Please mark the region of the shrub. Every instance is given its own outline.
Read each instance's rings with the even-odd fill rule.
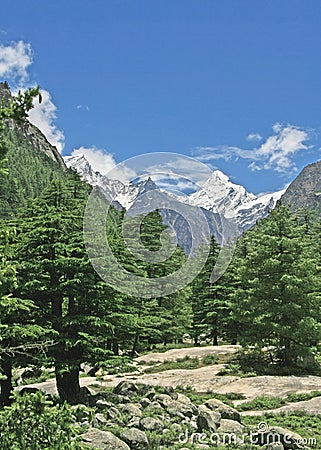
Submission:
[[[78,450],[86,448],[81,443],[77,430],[73,422],[71,410],[68,404],[57,405],[53,406],[52,402],[47,401],[44,395],[40,392],[33,394],[26,394],[22,396],[16,393],[12,406],[4,408],[0,413],[0,446],[1,450],[43,450],[47,449],[54,450]]]

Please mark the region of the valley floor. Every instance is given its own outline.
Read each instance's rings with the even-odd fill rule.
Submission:
[[[89,387],[95,385],[108,388],[115,386],[124,380],[129,380],[134,382],[157,386],[170,387],[192,387],[197,393],[215,393],[224,394],[235,393],[244,395],[244,401],[249,401],[259,396],[283,397],[291,393],[302,393],[321,390],[321,377],[315,376],[260,376],[243,378],[235,376],[218,376],[217,374],[225,364],[216,364],[194,369],[181,369],[167,370],[157,373],[144,373],[143,370],[151,364],[159,363],[170,360],[175,360],[186,357],[201,357],[211,354],[231,354],[238,350],[239,346],[208,346],[170,350],[163,353],[152,353],[136,358],[138,372],[121,375],[107,375],[100,377],[80,377],[81,386]],[[321,413],[321,397],[317,397],[310,400],[287,405],[272,411],[291,411],[304,410],[313,414]],[[28,386],[37,387],[49,394],[53,394],[57,392],[54,378],[41,383],[36,383]],[[260,415],[263,411],[245,411],[243,415]],[[238,400],[235,404],[242,402]]]

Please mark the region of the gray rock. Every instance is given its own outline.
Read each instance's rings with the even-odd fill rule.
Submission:
[[[140,418],[138,417],[134,417],[127,423],[127,427],[130,428],[139,428],[140,426]]]
[[[105,413],[109,419],[113,421],[117,421],[119,419],[121,415],[117,408],[116,408],[112,406],[113,407],[111,407],[105,411]]]
[[[121,433],[121,439],[127,443],[132,450],[144,450],[149,448],[149,443],[146,434],[142,431],[136,428],[130,428]]]
[[[152,401],[145,409],[146,412],[151,413],[155,413],[160,415],[165,413],[163,412],[165,412],[161,405],[157,402],[156,401]]]
[[[166,411],[170,414],[170,416],[174,417],[176,416],[185,419],[186,417],[191,418],[192,418],[193,414],[198,410],[191,404],[187,403],[182,403],[176,400],[172,400],[170,404],[166,407]]]
[[[242,434],[244,430],[244,426],[239,423],[238,421],[227,419],[221,419],[220,425],[218,429],[218,433],[236,434]]]
[[[241,414],[235,409],[225,404],[219,400],[217,399],[210,399],[205,402],[206,407],[221,414],[222,419],[228,419],[240,422],[241,424]]]
[[[177,393],[176,398],[176,400],[182,403],[186,404],[193,405],[193,404],[189,397],[186,396],[180,393]]]
[[[85,405],[89,406],[93,405],[92,404],[91,396],[92,398],[95,394],[95,392],[87,387],[85,386],[80,388],[79,397],[79,402]]]
[[[173,400],[169,395],[165,394],[158,394],[154,396],[153,400],[158,402],[163,408],[165,408],[170,405],[173,401]]]
[[[138,387],[133,383],[125,380],[121,382],[113,389],[113,393],[119,395],[131,397],[136,393],[138,392]]]
[[[141,399],[140,403],[143,408],[146,408],[149,404],[150,406],[151,400],[149,398],[145,397],[142,399]]]
[[[112,405],[111,403],[106,401],[107,400],[98,400],[95,405],[98,411],[102,411],[107,410],[112,407]]]
[[[131,403],[129,404],[123,405],[119,405],[118,407],[120,412],[127,414],[130,418],[135,417],[140,417],[142,416],[142,412],[138,405],[136,404]]]
[[[284,450],[284,446],[280,443],[275,443],[273,444],[268,444],[263,447],[262,450]]]
[[[108,423],[107,419],[102,415],[104,414],[98,413],[96,414],[95,415],[94,420],[97,425],[104,425],[108,424]]]
[[[92,448],[100,450],[130,450],[130,447],[124,442],[111,433],[107,431],[102,431],[95,428],[91,428],[85,433],[84,433],[82,437],[85,444]]]
[[[139,385],[138,388],[138,392],[140,396],[143,396],[151,400],[154,396],[155,396],[156,392],[153,386],[147,385]]]
[[[199,431],[203,431],[216,432],[220,424],[221,418],[221,416],[219,412],[213,411],[209,409],[204,405],[199,406],[199,414],[197,418],[197,423]]]
[[[157,418],[147,417],[140,419],[140,427],[142,430],[151,431],[155,431],[160,432],[163,430],[164,426],[163,422]]]

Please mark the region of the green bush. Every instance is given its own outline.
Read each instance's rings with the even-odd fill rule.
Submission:
[[[208,354],[202,358],[202,365],[214,365],[219,363],[219,358],[217,354]]]
[[[12,406],[6,407],[0,411],[0,450],[78,450],[86,448],[81,443],[77,430],[73,422],[71,410],[67,404],[59,405],[54,405],[46,399],[43,393],[39,392],[35,394],[26,394],[22,396],[16,393]]]
[[[288,403],[286,401],[284,398],[280,398],[267,396],[258,396],[251,401],[243,403],[238,405],[237,408],[240,411],[256,410],[260,410],[275,409],[281,407]]]

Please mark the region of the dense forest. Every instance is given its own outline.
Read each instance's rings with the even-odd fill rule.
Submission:
[[[122,364],[139,353],[160,345],[177,344],[188,338],[196,345],[204,343],[239,343],[251,351],[243,354],[243,363],[261,373],[317,373],[319,368],[319,345],[321,334],[320,286],[321,280],[321,221],[312,211],[303,210],[295,214],[288,207],[281,204],[238,240],[233,260],[224,275],[215,283],[210,283],[210,275],[221,247],[212,238],[208,259],[202,271],[188,287],[166,297],[149,299],[125,295],[113,289],[98,276],[88,258],[83,240],[83,221],[84,211],[91,188],[72,171],[64,171],[39,150],[34,149],[25,141],[21,132],[7,127],[8,121],[14,120],[18,124],[25,122],[33,97],[39,95],[39,90],[32,90],[0,107],[0,168],[0,210],[0,404],[8,406],[13,402],[13,371],[17,368],[30,366],[54,369],[60,399],[74,405],[81,401],[80,371],[83,364],[106,369]],[[167,263],[151,264],[134,258],[128,250],[121,234],[124,212],[111,207],[106,222],[107,238],[117,257],[126,269],[145,277],[158,277],[175,270],[187,260],[184,251],[178,247]],[[161,246],[160,235],[165,228],[159,212],[155,211],[144,218],[141,228],[142,243],[152,252]]]

